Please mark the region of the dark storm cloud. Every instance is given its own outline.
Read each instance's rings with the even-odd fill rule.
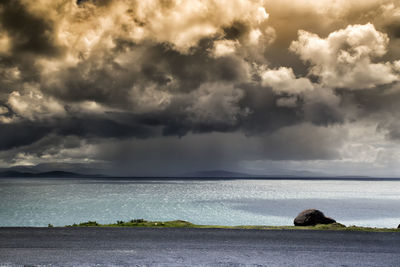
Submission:
[[[84,116],[80,115],[79,117],[73,115],[66,117],[53,118],[34,122],[21,119],[14,123],[4,124],[0,124],[0,129],[2,137],[0,143],[0,150],[5,150],[21,146],[30,145],[49,135],[68,136],[76,136],[82,138],[107,138],[124,139],[132,137],[139,138],[148,138],[155,135],[156,131],[147,125],[152,123],[144,123],[143,119],[134,117],[128,114],[109,114],[106,116],[98,116],[94,115],[88,116]]]
[[[187,93],[196,89],[205,82],[235,82],[243,80],[245,71],[242,60],[232,57],[212,59],[208,55],[208,50],[212,44],[212,40],[207,39],[200,42],[199,47],[193,49],[192,53],[185,55],[173,50],[162,44],[156,45],[137,45],[125,42],[123,50],[119,45],[116,49],[107,52],[103,55],[93,55],[73,68],[64,69],[59,73],[55,73],[56,79],[55,83],[47,83],[43,81],[44,89],[48,94],[52,94],[62,100],[73,101],[92,100],[113,105],[128,105],[126,96],[134,85],[145,87],[152,83],[156,84],[159,90]],[[127,59],[132,58],[127,64],[122,66],[114,59],[119,55]],[[174,82],[171,86],[172,79]]]
[[[360,120],[382,122],[378,128],[388,131],[387,138],[397,139],[399,127],[395,122],[398,117],[400,96],[398,85],[400,67],[396,65],[396,48],[393,43],[398,36],[398,24],[394,19],[398,5],[381,6],[378,2],[367,6],[361,3],[345,4],[317,11],[305,1],[299,0],[293,5],[263,1],[229,1],[230,8],[221,2],[195,1],[200,12],[192,12],[189,2],[178,4],[172,1],[45,1],[38,3],[6,0],[0,4],[0,53],[0,150],[11,155],[9,161],[18,162],[18,153],[41,156],[59,156],[58,161],[75,156],[63,156],[61,151],[92,145],[97,149],[87,158],[106,162],[135,160],[148,166],[157,153],[157,141],[163,144],[157,164],[166,168],[168,164],[161,164],[179,140],[187,138],[204,146],[211,141],[217,149],[198,152],[198,156],[187,157],[188,163],[210,157],[195,166],[200,167],[221,160],[215,167],[228,166],[241,160],[326,160],[340,157],[337,147],[343,144],[346,134],[336,132],[336,127]],[[175,165],[190,152],[190,142],[181,146],[171,164]],[[249,137],[249,151],[241,154],[247,145],[235,146],[234,142],[246,142],[235,134]],[[193,135],[210,136],[226,134],[228,141],[222,138],[197,140]],[[366,10],[374,11],[371,20],[360,16]],[[102,142],[118,142],[114,150]],[[151,148],[147,158],[143,157],[147,147]],[[215,152],[223,149],[236,156],[229,156],[224,152]],[[386,14],[387,21],[378,22]],[[299,23],[288,23],[288,18],[292,19]],[[288,10],[281,9],[282,5],[288,5]],[[325,16],[326,22],[318,23]],[[136,142],[133,147],[127,142]],[[385,58],[386,49],[390,55]]]
[[[398,85],[396,86],[382,86],[378,88],[364,91],[358,91],[350,92],[341,90],[339,91],[342,101],[346,105],[355,105],[353,119],[362,118],[368,118],[371,120],[377,120],[377,130],[385,133],[387,138],[394,140],[400,140],[399,132],[400,128],[398,122],[400,118],[399,113],[400,91]]]
[[[400,38],[400,22],[398,21],[394,22],[393,23],[388,25],[389,26],[386,26],[388,30],[388,33],[395,38]]]
[[[73,135],[85,138],[97,137],[104,138],[126,138],[130,137],[145,138],[152,136],[153,131],[145,125],[136,123],[134,119],[126,121],[127,118],[113,114],[110,118],[93,116],[89,117],[72,117],[62,120],[61,122],[55,123],[55,133],[62,135]],[[111,118],[117,117],[116,119]]]
[[[247,25],[238,21],[237,21],[228,27],[225,27],[223,30],[224,34],[224,38],[231,40],[236,40],[241,38],[249,30]]]
[[[48,20],[44,17],[40,17],[29,12],[26,6],[21,3],[21,1],[13,0],[4,0],[0,5],[0,18],[1,28],[4,29],[8,33],[12,40],[12,50],[15,55],[26,53],[31,53],[37,55],[52,56],[59,55],[63,49],[56,44],[54,33],[54,26],[52,21]]]
[[[83,3],[87,2],[91,2],[95,4],[96,5],[101,6],[105,6],[111,3],[113,1],[111,0],[78,0],[76,1],[77,5],[85,4]]]
[[[246,88],[246,94],[240,103],[245,107],[251,107],[252,112],[246,118],[242,123],[243,127],[250,134],[258,134],[264,132],[269,132],[274,131],[285,126],[301,123],[304,119],[302,113],[301,107],[292,108],[280,107],[276,105],[277,100],[282,97],[274,94],[270,88],[265,88],[261,90],[259,86],[249,85]]]
[[[309,121],[315,125],[322,126],[326,126],[334,124],[339,124],[344,123],[346,119],[346,115],[344,111],[347,110],[346,106],[342,103],[342,99],[333,92],[322,90],[317,90],[320,92],[314,92],[306,94],[303,100],[304,102],[303,106],[304,115],[307,119]]]
[[[322,159],[326,160],[338,158],[337,148],[341,146],[344,132],[332,132],[328,129],[315,127],[308,124],[297,125],[283,128],[269,135],[260,135],[249,137],[237,132],[229,133],[189,134],[183,138],[178,138],[173,136],[143,140],[123,141],[117,144],[107,141],[96,154],[95,158],[104,162],[112,162],[113,169],[118,169],[121,174],[128,174],[135,170],[136,175],[176,175],[195,170],[230,169],[238,169],[237,162],[246,161],[262,160],[266,158],[276,161],[285,160],[299,160]]]
[[[31,144],[37,141],[46,136],[49,132],[49,128],[38,125],[34,123],[16,123],[12,124],[0,124],[1,137],[0,142],[0,150],[7,150],[12,148]]]

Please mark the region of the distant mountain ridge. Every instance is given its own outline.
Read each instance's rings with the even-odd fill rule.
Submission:
[[[142,177],[130,176],[109,176],[97,174],[83,174],[74,172],[62,171],[33,172],[29,170],[27,171],[9,170],[0,171],[0,177],[21,177],[54,178],[75,178],[79,177],[86,178],[84,177],[101,178],[157,178],[157,176]],[[211,171],[203,171],[188,173],[181,175],[171,177],[175,178],[179,177],[186,178],[238,178],[259,177],[263,177],[256,175],[252,175],[244,173],[233,172],[221,170],[215,170]],[[168,178],[168,176],[164,178]]]
[[[12,170],[5,170],[7,171],[0,172],[0,177],[6,178],[5,177],[15,178],[19,177],[21,178],[25,177],[40,178],[76,178],[83,177],[81,178],[90,177],[104,177],[101,175],[93,175],[83,174],[71,172],[61,171],[57,171],[41,172],[37,173],[29,172],[24,172]]]

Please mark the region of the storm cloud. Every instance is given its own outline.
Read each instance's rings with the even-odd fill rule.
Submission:
[[[83,168],[103,166],[103,172],[115,174],[150,175],[176,174],[203,169],[226,169],[253,172],[268,172],[269,166],[287,163],[297,170],[302,170],[297,163],[303,162],[309,172],[324,163],[324,169],[319,171],[328,173],[344,162],[356,162],[357,169],[362,173],[362,164],[373,164],[382,169],[395,163],[398,157],[389,147],[396,147],[400,139],[399,115],[400,111],[400,37],[399,32],[400,4],[395,0],[341,1],[316,1],[301,0],[289,1],[245,0],[135,1],[9,0],[0,2],[0,166],[7,167],[17,165],[56,164],[82,164]],[[400,169],[392,168],[385,175],[398,175]],[[369,136],[358,140],[363,130]],[[353,145],[359,154],[348,152]],[[385,151],[390,155],[383,159],[380,155]],[[364,153],[375,156],[366,160]]]

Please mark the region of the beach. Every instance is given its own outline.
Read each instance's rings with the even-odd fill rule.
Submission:
[[[0,231],[0,266],[21,266],[25,265],[34,266],[194,266],[198,265],[217,266],[353,266],[397,266],[400,261],[400,233],[395,233],[324,231],[302,230],[262,230],[167,228],[113,228],[85,227],[74,228],[60,227],[51,228],[29,227],[2,227]]]

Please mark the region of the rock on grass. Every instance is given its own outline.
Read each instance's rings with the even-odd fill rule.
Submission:
[[[294,225],[297,226],[314,226],[318,224],[329,224],[337,222],[333,219],[325,216],[321,211],[314,209],[307,209],[298,214],[298,215],[294,220]]]

